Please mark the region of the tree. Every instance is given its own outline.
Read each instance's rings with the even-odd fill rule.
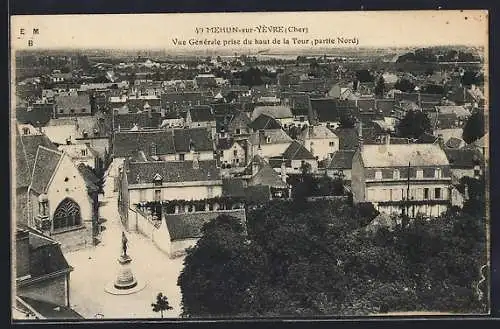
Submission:
[[[341,200],[321,200],[302,204],[299,208],[294,201],[272,201],[264,206],[247,211],[246,228],[240,222],[227,216],[221,216],[203,227],[203,235],[194,248],[190,249],[185,259],[185,266],[179,280],[183,298],[183,316],[270,316],[365,315],[382,312],[424,310],[450,312],[470,312],[484,311],[488,298],[479,299],[477,290],[489,286],[484,268],[487,263],[486,242],[486,220],[484,215],[469,214],[461,210],[450,211],[437,220],[414,219],[405,225],[397,225],[391,230],[381,227],[374,231],[365,229],[378,213],[371,204],[352,206]]]
[[[425,133],[431,131],[431,126],[430,121],[426,113],[421,111],[409,110],[403,118],[398,124],[396,128],[398,133],[400,137],[407,138],[414,138],[418,139]]]
[[[242,72],[241,73],[241,83],[242,85],[246,85],[250,87],[261,85],[263,84],[263,74],[260,69],[252,67],[247,70]]]
[[[374,78],[370,71],[366,69],[364,69],[356,71],[356,76],[357,80],[361,83],[368,82],[373,82],[374,80]]]
[[[356,119],[352,112],[353,111],[347,110],[345,111],[341,111],[339,117],[339,127],[342,128],[354,128],[356,123]]]
[[[160,312],[161,316],[162,319],[163,317],[163,312],[166,311],[174,309],[169,304],[167,296],[164,296],[161,292],[157,294],[156,301],[156,302],[151,304],[153,312]]]
[[[230,216],[222,215],[204,225],[202,230],[203,236],[194,248],[189,250],[184,262],[185,265],[179,277],[178,282],[182,292],[183,315],[212,316],[222,316],[250,312],[251,300],[249,293],[259,278],[256,268],[262,266],[263,259],[256,245],[247,243],[245,228],[239,219]]]
[[[484,136],[485,132],[484,125],[484,114],[480,111],[476,111],[470,116],[464,126],[462,136],[463,140],[467,143],[470,144]]]
[[[402,78],[398,80],[394,86],[394,88],[403,92],[410,92],[414,91],[415,88],[415,84],[408,79]]]
[[[382,75],[377,80],[374,90],[375,95],[379,98],[383,98],[384,97],[385,89],[385,81]]]

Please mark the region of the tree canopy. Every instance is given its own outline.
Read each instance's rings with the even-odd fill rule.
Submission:
[[[374,90],[375,95],[379,98],[383,98],[386,89],[385,82],[384,78],[381,76],[376,80],[376,84]]]
[[[363,315],[382,312],[409,311],[433,311],[468,312],[485,311],[485,300],[478,301],[476,287],[482,277],[480,269],[486,262],[484,215],[473,215],[454,210],[433,221],[418,219],[411,221],[401,221],[391,230],[381,227],[376,230],[366,229],[377,214],[372,206],[351,206],[343,201],[324,200],[297,205],[292,201],[272,201],[267,205],[248,212],[246,229],[235,218],[221,216],[204,227],[204,235],[193,249],[189,249],[179,281],[182,293],[183,315],[188,317],[207,316],[302,316],[325,315]]]
[[[174,309],[169,304],[167,296],[163,295],[164,294],[160,292],[157,296],[156,298],[156,302],[151,304],[153,312],[160,312],[161,316],[162,319],[163,317],[163,312],[166,311]]]
[[[463,128],[463,132],[462,137],[465,142],[469,144],[479,139],[484,136],[485,132],[484,121],[484,114],[480,111],[476,111],[469,117]]]
[[[414,91],[415,87],[415,84],[408,79],[403,78],[401,79],[397,79],[399,80],[395,83],[394,88],[403,92],[410,92]]]
[[[356,118],[352,112],[353,111],[347,110],[343,111],[341,111],[339,117],[339,127],[344,128],[354,128],[356,123]]]
[[[419,111],[410,110],[406,114],[400,121],[397,125],[396,129],[400,137],[407,138],[414,138],[419,139],[425,132],[430,132],[431,128],[430,120],[425,112]]]

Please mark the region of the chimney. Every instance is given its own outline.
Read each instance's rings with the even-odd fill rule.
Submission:
[[[193,158],[193,169],[199,169],[199,154],[195,154]]]
[[[286,168],[285,161],[282,161],[281,166],[281,177],[282,181],[286,183],[287,176],[286,172]]]
[[[363,146],[363,142],[362,127],[362,123],[360,120],[358,128],[358,142],[360,150],[362,150]]]

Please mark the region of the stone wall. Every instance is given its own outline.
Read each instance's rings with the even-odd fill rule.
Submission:
[[[93,245],[92,221],[84,221],[82,226],[78,228],[62,232],[53,233],[51,237],[52,238],[61,244],[61,249],[63,253],[75,251],[83,248],[90,247]]]

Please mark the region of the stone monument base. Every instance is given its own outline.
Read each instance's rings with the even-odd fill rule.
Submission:
[[[120,269],[117,278],[113,281],[107,284],[105,288],[105,291],[111,294],[118,295],[125,295],[135,293],[141,290],[146,286],[146,282],[142,281],[138,281],[134,276],[132,272],[130,264],[132,260],[128,255],[121,255],[118,261],[120,265]]]

